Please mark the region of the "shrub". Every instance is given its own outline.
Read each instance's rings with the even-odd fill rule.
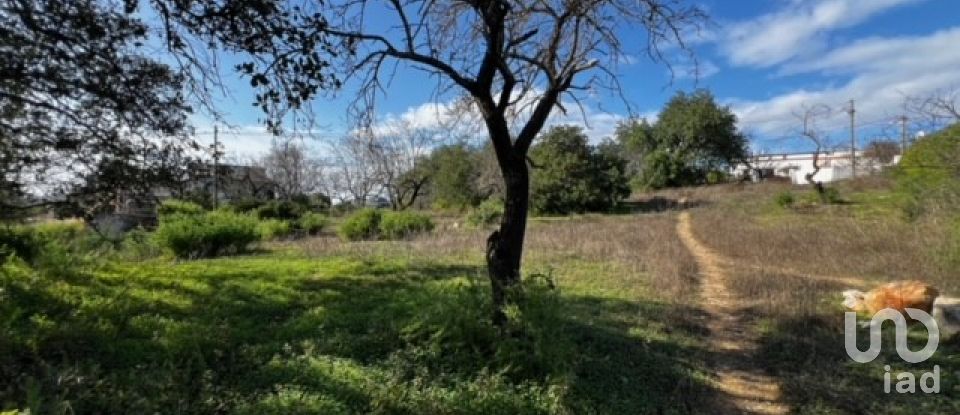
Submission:
[[[298,220],[304,213],[307,209],[305,206],[291,201],[280,201],[274,200],[266,203],[256,209],[256,214],[259,219],[270,219],[293,220]]]
[[[796,198],[792,192],[788,191],[785,191],[778,193],[775,200],[777,205],[783,208],[788,208],[793,206],[796,201]]]
[[[362,240],[375,239],[378,235],[381,216],[380,211],[374,209],[367,208],[356,211],[347,217],[338,229],[338,233],[342,239],[349,240]]]
[[[125,235],[120,245],[121,248],[119,254],[121,258],[133,260],[142,260],[159,256],[161,253],[161,248],[151,234],[140,227],[132,230]]]
[[[707,172],[706,176],[706,180],[707,184],[718,184],[727,182],[729,179],[729,174],[723,171],[717,170],[712,170]]]
[[[206,210],[199,204],[189,201],[174,199],[169,199],[162,202],[158,207],[158,215],[163,216],[178,215],[194,215],[204,213]]]
[[[65,242],[73,241],[81,239],[87,235],[87,225],[83,222],[79,220],[62,220],[58,221],[52,221],[44,222],[33,225],[33,229],[44,238],[54,239]]]
[[[823,192],[820,196],[822,202],[828,204],[838,204],[843,203],[843,199],[841,197],[839,191],[835,188],[831,187],[829,188],[825,188]]]
[[[98,258],[98,255],[91,255],[95,249],[101,247],[106,241],[88,232],[85,224],[78,221],[56,221],[32,225],[0,226],[0,263],[4,262],[10,255],[14,255],[37,269],[63,276],[75,273],[78,263]]]
[[[32,262],[39,254],[42,248],[43,242],[39,235],[32,228],[25,226],[20,226],[0,225],[0,263],[5,262],[6,258],[11,255],[15,255],[27,262]]]
[[[299,223],[299,228],[309,235],[318,235],[329,223],[329,219],[324,215],[310,212],[303,215],[300,219]]]
[[[261,240],[270,240],[282,238],[288,236],[293,232],[293,228],[289,222],[277,219],[265,219],[259,221],[257,225],[257,232]]]
[[[250,212],[262,206],[265,202],[259,199],[250,197],[245,197],[232,201],[231,205],[236,211],[241,212]]]
[[[955,213],[960,205],[960,181],[955,180],[960,173],[960,140],[960,124],[956,124],[941,131],[918,140],[906,151],[895,172],[897,192],[904,196],[905,202],[904,208],[909,217],[941,211],[951,214]]]
[[[473,209],[466,215],[466,222],[472,226],[488,226],[496,224],[502,217],[504,213],[504,207],[502,201],[495,199],[488,199]]]
[[[205,212],[204,208],[200,205],[192,202],[173,199],[169,199],[162,202],[158,208],[158,216],[183,215],[196,215]]]
[[[386,239],[399,239],[419,233],[427,232],[433,229],[434,225],[429,216],[419,213],[407,211],[388,211],[383,213],[379,225],[379,232],[380,236]]]
[[[156,231],[155,236],[159,245],[168,249],[181,258],[190,258],[211,257],[223,254],[237,253],[246,250],[247,246],[258,239],[257,221],[249,216],[221,210],[197,215],[174,215],[161,218],[160,224]]]

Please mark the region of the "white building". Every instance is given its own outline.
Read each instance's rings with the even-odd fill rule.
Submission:
[[[781,153],[779,154],[763,154],[751,156],[749,165],[745,163],[738,164],[731,169],[731,173],[735,176],[741,177],[748,176],[755,181],[773,177],[789,178],[793,184],[809,184],[805,176],[814,171],[814,153]],[[816,181],[827,183],[853,177],[850,151],[822,151],[817,158],[817,165],[821,168],[812,179]],[[857,175],[877,173],[884,168],[897,164],[901,158],[898,154],[890,162],[886,163],[872,157],[865,157],[864,151],[856,151]]]

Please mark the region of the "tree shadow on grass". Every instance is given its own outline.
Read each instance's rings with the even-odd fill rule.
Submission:
[[[759,363],[781,379],[783,396],[797,412],[868,414],[889,413],[893,414],[921,412],[930,413],[960,413],[960,392],[958,378],[953,372],[960,367],[960,346],[942,343],[939,351],[929,361],[910,365],[901,360],[895,351],[892,328],[885,325],[882,353],[876,360],[867,364],[860,364],[850,360],[845,351],[842,313],[837,315],[812,315],[778,319],[766,332],[760,342]],[[932,370],[934,364],[941,367],[941,394],[932,395],[920,393],[912,394],[884,393],[884,365],[892,366],[892,386],[897,382],[896,374],[902,371],[912,371],[919,377],[920,372]],[[912,326],[911,331],[911,348],[917,350],[926,340],[926,333],[921,333],[922,327]],[[860,350],[866,350],[870,344],[868,330],[860,327],[857,338]]]
[[[18,290],[2,305],[5,317],[0,352],[3,373],[18,374],[0,381],[0,409],[33,407],[40,414],[67,405],[76,413],[406,413],[548,413],[565,409],[577,413],[696,413],[710,393],[698,369],[703,352],[690,340],[703,331],[693,322],[700,311],[662,303],[559,294],[539,287],[529,291],[514,331],[500,332],[488,323],[487,291],[480,267],[422,263],[393,267],[375,263],[354,263],[336,276],[319,276],[314,271],[274,266],[246,266],[241,258],[208,267],[186,266],[156,277],[140,276],[119,282],[116,276],[76,278],[69,282],[39,275],[27,285],[5,276],[2,287]]]
[[[684,306],[645,301],[623,301],[592,297],[576,297],[567,303],[572,310],[568,330],[580,354],[578,364],[574,371],[576,378],[571,387],[571,405],[575,413],[601,413],[610,414],[643,413],[702,413],[708,411],[708,404],[714,393],[707,383],[703,371],[705,352],[694,340],[704,335],[704,328],[696,322],[703,310]]]

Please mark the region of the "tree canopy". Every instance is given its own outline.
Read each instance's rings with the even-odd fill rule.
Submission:
[[[148,33],[148,27],[132,14],[121,7],[94,0],[3,0],[0,5],[0,139],[3,155],[0,159],[0,172],[4,176],[2,193],[9,196],[0,200],[5,209],[18,208],[32,199],[27,193],[42,191],[61,194],[56,199],[62,202],[81,189],[102,203],[111,197],[105,191],[123,188],[138,189],[140,183],[165,177],[158,169],[171,166],[163,161],[171,157],[182,157],[187,143],[187,116],[191,110],[184,97],[181,76],[175,70],[151,57],[144,46]],[[52,189],[42,189],[54,183],[60,184]]]
[[[628,196],[630,191],[625,171],[626,164],[625,160],[589,145],[587,137],[581,128],[576,126],[558,126],[546,131],[531,151],[531,157],[534,167],[532,178],[531,206],[535,212],[555,214],[580,213],[591,211],[607,211]]]
[[[709,172],[726,169],[730,165],[745,158],[747,154],[747,140],[737,127],[737,119],[729,107],[718,105],[710,91],[701,89],[690,93],[678,92],[666,105],[659,115],[655,123],[650,124],[643,120],[632,120],[620,126],[617,131],[617,139],[634,163],[639,183],[643,186],[654,188],[681,186],[705,183]]]

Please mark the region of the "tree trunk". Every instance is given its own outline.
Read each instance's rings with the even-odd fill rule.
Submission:
[[[806,180],[815,187],[816,192],[821,200],[825,199],[825,189],[821,181],[815,181],[814,178],[816,174],[818,174],[821,169],[818,163],[819,159],[819,154],[820,150],[819,146],[814,154],[813,160],[813,164],[814,170],[811,172],[805,175]]]
[[[510,163],[501,163],[501,169],[505,185],[505,207],[499,230],[494,231],[488,238],[486,255],[489,277],[491,281],[493,304],[493,323],[501,327],[506,321],[504,307],[509,299],[511,291],[515,289],[520,280],[520,271],[529,200],[529,175],[527,166],[523,157]]]

